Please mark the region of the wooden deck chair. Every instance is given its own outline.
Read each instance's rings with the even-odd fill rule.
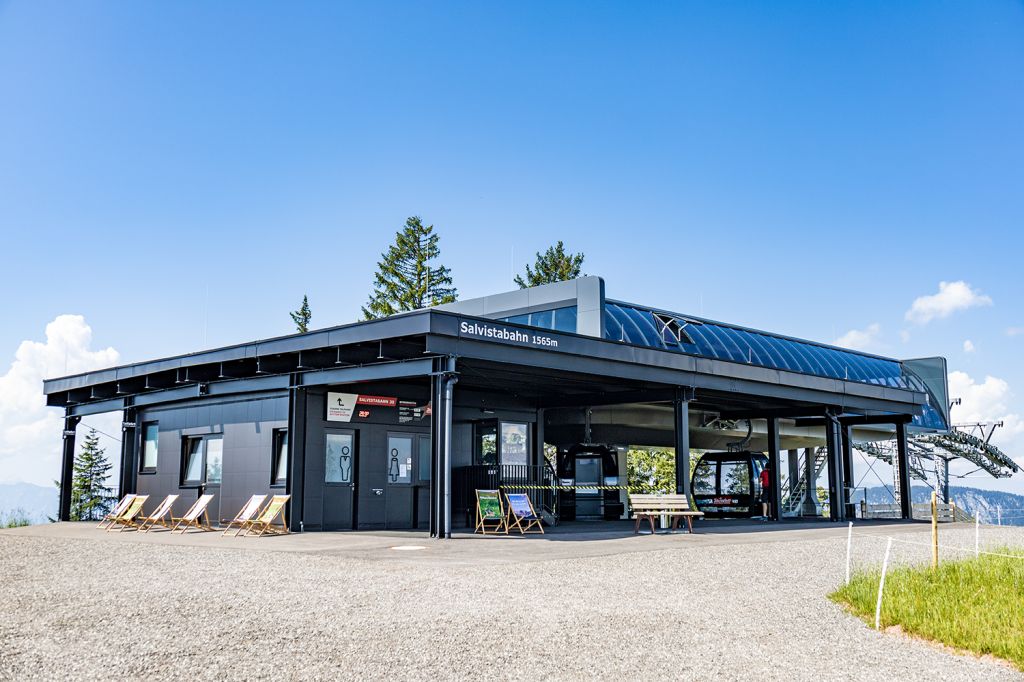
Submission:
[[[106,529],[109,533],[114,527],[118,527],[119,532],[127,527],[137,528],[136,518],[142,513],[142,508],[144,504],[148,499],[149,495],[135,495],[121,513],[113,519]]]
[[[134,494],[126,494],[114,507],[112,510],[105,515],[97,527],[98,528],[104,528],[104,526],[112,523],[114,519],[122,513],[127,507],[135,496]]]
[[[234,534],[236,537],[249,523],[259,510],[260,507],[266,499],[267,495],[261,495],[253,494],[234,518],[230,521],[222,535],[227,535],[231,530],[232,526],[237,524],[237,528]]]
[[[170,529],[172,521],[172,510],[174,502],[180,497],[175,494],[167,495],[157,508],[142,520],[137,530],[147,532],[157,525]]]
[[[258,537],[268,532],[272,534],[289,534],[284,509],[291,495],[274,495],[264,508],[260,512],[257,517],[246,524],[246,536],[253,532]],[[274,525],[274,520],[280,515],[281,523],[280,528]]]
[[[478,490],[476,492],[476,518],[474,532],[486,535],[489,531],[493,534],[503,533],[508,535],[508,528],[506,524],[504,510],[499,490]]]
[[[534,533],[544,534],[541,519],[536,513],[528,494],[524,493],[506,493],[507,511],[505,519],[506,527],[509,531],[518,530],[521,534]]]
[[[204,494],[191,506],[184,516],[177,518],[172,518],[173,526],[171,529],[172,533],[180,528],[183,535],[190,528],[195,528],[200,530],[213,531],[207,512],[207,507],[215,495],[209,494]]]

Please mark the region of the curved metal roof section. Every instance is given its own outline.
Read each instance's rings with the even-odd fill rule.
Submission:
[[[926,392],[933,401],[935,397],[922,379],[897,360],[746,328],[607,299],[605,303],[604,335],[606,339],[693,355],[861,383]],[[948,427],[937,405],[925,405],[922,414],[914,418],[914,425],[922,428],[944,430]]]

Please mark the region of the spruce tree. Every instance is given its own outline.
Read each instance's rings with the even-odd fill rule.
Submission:
[[[403,229],[396,233],[395,243],[384,252],[379,262],[372,294],[366,306],[361,309],[365,320],[370,320],[388,316],[397,313],[455,301],[457,296],[449,268],[442,265],[433,268],[429,263],[440,256],[439,236],[434,233],[434,225],[424,226],[419,216],[408,217]]]
[[[311,311],[308,302],[308,296],[304,294],[301,306],[298,310],[289,313],[293,322],[295,323],[297,331],[301,333],[305,333],[309,331],[309,324],[311,320]]]
[[[551,283],[576,279],[582,275],[581,270],[584,256],[583,252],[575,254],[566,252],[563,243],[560,239],[554,247],[549,247],[545,253],[536,252],[536,261],[534,267],[526,266],[525,278],[521,275],[517,275],[514,281],[521,289]]]
[[[90,430],[74,463],[71,496],[71,508],[70,519],[75,520],[97,520],[108,512],[112,502],[110,497],[111,489],[104,485],[112,465],[105,456],[105,449],[100,447],[97,431]]]

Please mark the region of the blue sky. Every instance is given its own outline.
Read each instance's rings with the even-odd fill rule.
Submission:
[[[1022,256],[1024,216],[1024,7],[1019,3],[366,3],[0,3],[0,228],[6,248],[0,276],[5,322],[0,328],[0,373],[25,340],[44,341],[44,327],[60,314],[80,314],[92,330],[92,348],[114,347],[125,362],[290,332],[289,310],[309,293],[316,327],[354,320],[366,298],[376,260],[407,215],[420,214],[441,233],[443,257],[464,297],[504,290],[533,253],[559,238],[587,255],[586,272],[605,276],[610,295],[827,342],[859,329],[869,350],[897,357],[943,355],[972,381],[985,416],[1024,415],[1024,372],[1019,361],[1024,327]],[[941,282],[965,282],[976,303],[925,323],[905,319],[915,299],[937,293]],[[1024,451],[1024,424],[1018,433],[1004,441]]]

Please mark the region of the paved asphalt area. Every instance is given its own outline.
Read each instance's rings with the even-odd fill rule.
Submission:
[[[938,647],[895,634],[876,632],[825,598],[844,576],[846,529],[835,525],[729,527],[703,522],[695,535],[634,535],[620,532],[557,533],[542,537],[481,538],[461,535],[450,541],[434,541],[420,533],[312,533],[275,538],[223,538],[219,534],[105,533],[88,524],[61,524],[0,531],[0,679],[287,679],[390,678],[604,679],[845,680],[1023,679],[1022,674],[1001,662],[950,653]],[[893,536],[895,562],[927,560],[929,527],[923,524],[857,525],[853,551],[856,564],[879,564],[887,536]],[[983,528],[986,545],[1024,544],[1024,529]],[[973,548],[974,528],[942,526],[942,543]]]

